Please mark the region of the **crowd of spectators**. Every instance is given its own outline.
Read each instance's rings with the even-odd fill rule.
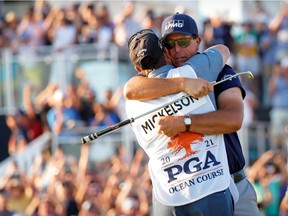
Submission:
[[[105,101],[99,102],[95,93],[86,82],[78,85],[77,88],[70,84],[65,92],[57,86],[51,83],[32,100],[32,88],[28,84],[23,90],[23,98],[24,110],[20,109],[6,116],[6,123],[9,128],[11,133],[8,145],[9,154],[12,156],[17,153],[22,152],[29,143],[46,131],[50,131],[59,136],[72,136],[75,131],[70,131],[73,129],[89,127],[102,128],[110,126],[120,122],[123,115],[124,110],[115,108],[123,101],[122,96],[122,90],[121,86],[117,91],[113,92],[111,89],[107,89],[103,92]]]
[[[132,162],[126,159],[124,147],[120,147],[117,155],[102,163],[90,164],[88,160],[89,145],[81,146],[81,155],[79,159],[66,155],[60,148],[52,155],[48,152],[44,152],[36,159],[29,174],[20,172],[16,163],[11,164],[6,175],[1,177],[0,190],[0,215],[31,215],[36,216],[57,215],[136,215],[149,216],[151,211],[151,184],[146,164],[147,160],[146,155],[138,148]],[[255,15],[255,19],[246,19],[239,23],[224,20],[221,16],[213,14],[202,23],[202,50],[214,44],[222,43],[228,46],[232,54],[229,63],[238,71],[252,71],[256,78],[242,81],[247,93],[245,101],[245,116],[243,125],[247,126],[257,119],[256,107],[268,107],[271,111],[270,117],[272,133],[272,140],[279,149],[284,149],[288,134],[288,3],[283,1],[283,5],[277,13],[270,15],[263,8]],[[11,48],[15,54],[49,44],[55,52],[68,52],[73,45],[82,44],[99,44],[99,58],[105,58],[111,42],[119,47],[119,59],[128,60],[127,41],[132,34],[143,28],[153,29],[160,36],[161,22],[165,15],[157,16],[152,8],[135,17],[135,6],[133,2],[129,2],[112,18],[108,5],[83,2],[62,7],[56,6],[44,1],[35,1],[35,5],[28,10],[22,18],[12,11],[2,14],[0,25],[0,48]],[[20,152],[33,140],[46,131],[51,131],[56,134],[68,133],[71,128],[87,126],[100,127],[110,126],[122,120],[125,115],[122,106],[122,87],[114,91],[108,88],[104,93],[104,103],[98,101],[96,92],[92,89],[83,72],[80,68],[74,73],[78,81],[77,86],[70,83],[65,91],[52,82],[58,75],[53,76],[46,88],[37,94],[32,101],[33,89],[26,85],[23,92],[24,109],[10,114],[6,118],[6,122],[11,132],[9,143],[9,152],[11,156]],[[287,204],[288,196],[286,191],[287,185],[287,153],[269,150],[248,169],[248,177],[252,181],[257,193],[259,206],[264,216],[284,216],[288,214]]]
[[[118,215],[133,216],[147,216],[151,215],[151,184],[147,167],[147,160],[146,156],[142,150],[136,151],[135,156],[132,163],[128,162],[125,153],[125,148],[119,147],[118,153],[109,160],[95,164],[90,164],[88,159],[90,145],[82,145],[81,150],[81,155],[79,160],[71,155],[66,155],[60,147],[52,156],[48,152],[44,152],[37,157],[32,165],[30,173],[22,173],[18,168],[17,163],[11,163],[5,176],[1,176],[0,193],[0,214],[4,216],[8,215],[43,216],[71,216],[75,215],[84,216],[94,216],[101,215],[114,216]]]
[[[269,150],[262,154],[259,158],[253,165],[249,168],[248,177],[255,189],[257,197],[258,206],[263,216],[283,216],[287,215],[288,211],[287,206],[288,185],[287,158],[287,153],[280,151]],[[279,210],[279,205],[280,207],[282,201],[283,209]],[[284,203],[286,203],[286,212],[284,207]]]

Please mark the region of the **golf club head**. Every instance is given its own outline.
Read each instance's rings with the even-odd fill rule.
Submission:
[[[235,76],[247,75],[245,76],[250,79],[250,78],[254,78],[254,76],[251,71],[246,71],[244,72],[238,72]]]
[[[245,71],[247,78],[252,79],[250,78],[254,78],[254,76],[251,71],[247,71],[246,73]]]
[[[254,78],[254,76],[251,71],[247,71],[245,72],[241,72],[237,73],[232,76],[229,77],[225,79],[223,79],[213,84],[213,86],[217,85],[226,81],[229,80],[231,81],[232,79],[239,76],[246,75],[247,77],[247,78],[251,79],[249,78]]]

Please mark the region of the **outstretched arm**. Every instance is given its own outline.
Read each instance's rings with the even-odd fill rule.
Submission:
[[[150,78],[142,76],[133,77],[125,84],[123,94],[124,92],[124,97],[128,100],[148,100],[171,94],[182,92],[185,92],[190,95],[194,97],[200,97],[204,96],[213,91],[212,83],[200,78],[195,78],[197,79],[178,77],[180,78],[169,78],[165,79],[161,78]]]

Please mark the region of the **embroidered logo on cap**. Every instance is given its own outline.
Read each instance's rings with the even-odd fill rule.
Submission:
[[[172,20],[168,22],[165,26],[165,31],[171,28],[176,28],[174,27],[183,28],[184,26],[184,20]]]
[[[137,57],[143,56],[142,57],[144,56],[146,51],[148,50],[146,49],[142,49],[137,53]]]

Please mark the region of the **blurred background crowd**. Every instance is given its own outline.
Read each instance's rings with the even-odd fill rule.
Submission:
[[[68,73],[68,83],[59,83],[60,75],[58,62],[61,58],[51,64],[51,71],[44,88],[36,90],[32,85],[22,85],[18,98],[22,104],[15,110],[6,112],[5,121],[9,138],[7,143],[1,142],[1,148],[6,146],[10,161],[4,174],[0,178],[0,215],[31,215],[35,216],[86,215],[134,215],[151,216],[151,184],[147,170],[147,156],[135,143],[132,156],[127,153],[127,145],[117,145],[114,155],[100,162],[92,163],[89,159],[90,145],[82,145],[79,149],[79,155],[67,154],[59,144],[53,151],[46,149],[36,156],[26,172],[19,168],[20,164],[14,158],[28,148],[30,144],[46,132],[50,132],[57,136],[73,137],[74,131],[70,129],[91,127],[95,130],[115,124],[126,118],[123,102],[122,85],[114,89],[108,87],[101,92],[96,92],[83,68],[79,67]],[[261,5],[261,1],[255,1],[256,9],[254,15],[239,22],[228,20],[221,14],[212,14],[201,22],[197,22],[202,38],[201,50],[219,43],[227,45],[231,52],[230,65],[238,71],[250,71],[255,75],[254,79],[241,79],[247,95],[244,101],[245,109],[243,127],[248,127],[256,121],[262,120],[269,123],[269,148],[262,154],[247,163],[247,175],[253,184],[257,193],[258,203],[263,216],[288,216],[287,172],[288,120],[288,1],[280,2],[279,10],[271,14]],[[129,63],[127,45],[127,41],[131,35],[143,28],[153,29],[160,37],[162,19],[175,11],[157,14],[152,7],[135,14],[135,6],[138,2],[128,2],[115,14],[111,14],[111,6],[101,2],[79,2],[63,6],[40,0],[26,8],[23,17],[12,10],[0,13],[0,59],[7,48],[15,55],[21,54],[25,61],[30,57],[31,52],[46,46],[51,48],[54,53],[70,54],[76,51],[72,49],[77,45],[97,46],[98,51],[96,57],[100,62],[110,58],[109,48],[115,45],[118,50],[117,60]],[[4,81],[5,67],[1,64],[0,77]],[[188,12],[183,8],[176,8],[180,12]],[[131,76],[137,73],[130,68]],[[1,129],[1,138],[5,131]],[[32,71],[29,76],[34,76]]]

